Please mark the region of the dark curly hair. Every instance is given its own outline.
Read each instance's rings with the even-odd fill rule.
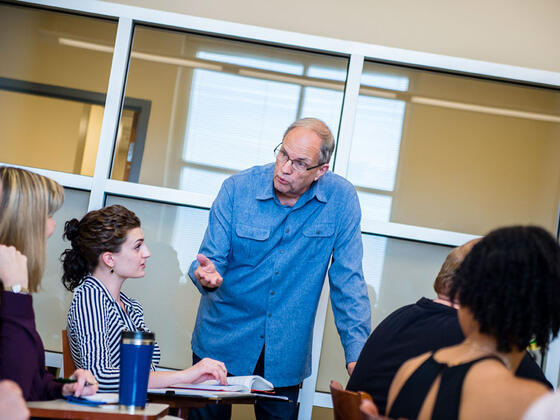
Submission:
[[[555,338],[560,327],[560,248],[556,240],[544,229],[533,226],[515,226],[502,228],[492,231],[473,247],[455,274],[455,281],[450,294],[453,299],[457,298],[461,305],[469,308],[480,327],[480,332],[491,335],[496,338],[498,351],[509,352],[513,349],[524,350],[532,338],[544,350],[548,345],[551,333]]]
[[[131,211],[120,205],[112,205],[98,210],[90,211],[79,221],[75,219],[70,220],[65,223],[63,238],[68,239],[71,243],[71,248],[65,250],[61,255],[60,259],[63,265],[63,272],[62,281],[67,290],[72,291],[82,283],[85,276],[92,273],[98,264],[100,255],[104,252],[118,252],[125,241],[128,231],[141,226],[139,218]]]

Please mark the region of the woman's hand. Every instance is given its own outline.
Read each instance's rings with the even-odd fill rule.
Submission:
[[[90,371],[81,369],[77,369],[70,377],[72,379],[76,379],[76,383],[65,384],[62,389],[62,394],[66,396],[67,395],[73,395],[77,397],[82,396],[87,396],[92,395],[96,393],[98,388],[97,382],[95,378]],[[88,385],[85,385],[87,381]]]
[[[19,252],[15,247],[11,246],[0,245],[0,277],[5,289],[9,289],[11,286],[20,285],[24,288],[28,289],[27,257]]]
[[[186,375],[184,383],[198,383],[215,378],[221,385],[227,385],[227,370],[224,363],[208,358],[204,358],[190,368],[183,371]]]

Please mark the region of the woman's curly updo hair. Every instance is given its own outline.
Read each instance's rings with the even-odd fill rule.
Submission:
[[[560,327],[560,248],[556,240],[544,229],[533,226],[515,226],[494,230],[473,247],[455,274],[455,281],[451,291],[451,298],[458,298],[460,305],[469,308],[480,327],[480,332],[496,337],[498,351],[524,350],[533,338],[542,349],[547,348],[551,333],[555,338]]]
[[[98,210],[90,211],[80,220],[75,219],[69,220],[65,224],[63,237],[71,242],[71,248],[65,250],[60,257],[63,265],[63,271],[62,282],[67,289],[72,291],[83,282],[84,277],[92,273],[99,262],[99,256],[105,252],[119,252],[122,245],[125,241],[129,231],[140,226],[140,220],[133,212],[120,205],[112,205]]]

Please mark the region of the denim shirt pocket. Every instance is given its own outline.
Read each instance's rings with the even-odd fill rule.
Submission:
[[[315,223],[303,229],[303,234],[306,239],[306,246],[305,253],[307,258],[312,259],[322,259],[327,258],[330,256],[334,243],[335,223]]]
[[[245,224],[237,224],[235,227],[235,234],[236,238],[234,240],[236,243],[233,248],[234,256],[241,264],[256,265],[262,256],[262,245],[270,236],[270,229],[265,227],[253,226]]]

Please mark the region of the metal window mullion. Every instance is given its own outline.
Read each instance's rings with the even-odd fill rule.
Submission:
[[[205,194],[164,187],[141,184],[110,179],[106,181],[104,193],[133,198],[165,203],[173,205],[195,207],[209,209],[215,199],[215,195]]]
[[[28,166],[15,164],[8,162],[4,162],[0,161],[0,166],[8,166],[15,167],[31,171],[52,179],[59,183],[61,186],[76,189],[89,191],[91,188],[92,178],[88,176],[58,171],[47,169]]]
[[[340,128],[336,150],[335,159],[333,163],[333,171],[343,176],[347,175],[349,164],[349,160],[356,112],[364,60],[364,56],[354,54],[350,56],[350,61],[348,70],[347,81],[344,92],[344,97],[342,109]]]
[[[104,202],[105,185],[109,177],[111,167],[113,151],[119,124],[119,120],[125,88],[129,56],[132,42],[133,28],[133,21],[128,18],[120,18],[118,24],[105,105],[98,149],[88,211],[102,207]]]
[[[364,59],[364,56],[358,55],[352,55],[350,58],[347,81],[345,88],[340,127],[335,158],[333,162],[333,170],[336,162],[336,172],[346,176],[354,123],[354,116],[356,109],[359,90]],[[327,310],[328,297],[330,288],[327,281],[325,281],[317,309],[313,332],[312,361],[312,371],[311,376],[304,380],[300,396],[299,419],[311,419],[313,407],[315,402],[316,387],[324,333]]]
[[[298,419],[303,420],[311,419],[312,411],[314,405],[316,384],[317,383],[318,371],[321,354],[323,338],[325,327],[328,300],[330,287],[327,281],[325,281],[321,294],[316,314],[313,330],[312,361],[312,371],[311,376],[305,379],[302,386],[299,397],[300,407],[299,405]]]

